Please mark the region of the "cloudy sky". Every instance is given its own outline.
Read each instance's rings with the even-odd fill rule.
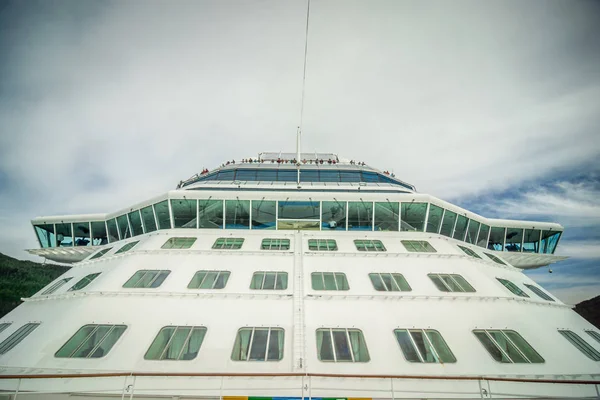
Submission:
[[[559,222],[567,228],[557,251],[572,258],[552,267],[527,273],[569,304],[600,294],[600,39],[600,3],[596,1],[351,1],[311,0],[303,145],[305,151],[335,152],[393,172],[419,189],[486,216]],[[33,1],[0,1],[0,233],[0,252],[19,258],[29,258],[24,249],[38,246],[29,221],[35,216],[112,211],[174,188],[178,181],[228,160],[253,156],[262,151],[293,151],[300,110],[306,10],[306,1]]]

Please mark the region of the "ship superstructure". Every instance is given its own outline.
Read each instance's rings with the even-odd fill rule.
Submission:
[[[0,387],[8,394],[18,391],[19,398],[66,398],[73,394],[98,398],[253,398],[386,398],[594,397],[600,394],[600,331],[522,273],[522,269],[543,267],[565,258],[554,254],[564,228],[556,223],[490,219],[423,193],[389,173],[333,154],[261,153],[256,157],[229,162],[179,183],[175,190],[116,212],[36,218],[31,222],[41,247],[30,252],[74,267],[0,320]]]

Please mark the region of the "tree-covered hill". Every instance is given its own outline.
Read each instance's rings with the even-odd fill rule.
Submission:
[[[28,297],[34,294],[69,269],[69,267],[52,264],[47,264],[43,265],[32,261],[23,261],[15,259],[0,253],[0,317],[2,317],[20,304],[22,297]]]

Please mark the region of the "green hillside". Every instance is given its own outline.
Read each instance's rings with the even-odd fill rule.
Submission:
[[[5,315],[20,304],[22,297],[29,297],[37,292],[49,283],[67,271],[69,267],[51,264],[44,265],[30,261],[23,261],[15,259],[0,253],[0,317]]]

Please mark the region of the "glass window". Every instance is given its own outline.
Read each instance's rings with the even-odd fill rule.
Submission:
[[[118,254],[126,252],[130,250],[134,247],[140,242],[138,241],[134,241],[126,244],[116,251],[115,254]]]
[[[585,332],[593,338],[600,343],[600,333],[599,333],[595,331],[589,330],[585,330]],[[4,329],[0,328],[0,332]],[[8,325],[10,325],[9,323]]]
[[[412,290],[410,286],[402,274],[396,273],[370,273],[369,277],[376,291],[410,291]]]
[[[278,206],[279,208],[278,219],[288,219],[299,220],[304,219],[319,220],[320,204],[318,201],[279,201]]]
[[[251,169],[238,169],[235,176],[235,180],[242,181],[256,181],[257,170]]]
[[[360,172],[358,171],[340,171],[340,178],[341,182],[360,182],[361,180]]]
[[[383,252],[387,251],[383,244],[380,240],[354,240],[354,243],[358,251],[367,251]]]
[[[114,218],[107,221],[107,225],[109,238],[109,242],[111,243],[120,240],[117,226],[116,219]]]
[[[373,202],[348,202],[348,230],[365,230],[372,231],[373,215]]]
[[[483,254],[487,256],[489,258],[496,263],[503,265],[506,265],[502,260],[494,255],[487,253],[484,252]]]
[[[455,363],[456,359],[446,343],[438,331],[429,329],[395,329],[394,333],[404,355],[407,361],[412,362],[439,363]]]
[[[458,245],[458,246],[463,252],[472,257],[480,259],[482,258],[474,251],[469,248],[462,246]]]
[[[90,246],[91,244],[90,230],[90,226],[89,222],[75,222],[73,224],[74,236],[75,246]]]
[[[196,228],[196,219],[197,201],[188,199],[171,199],[171,206],[173,215],[174,227],[177,228]]]
[[[405,240],[401,240],[401,242],[406,249],[410,252],[428,252],[435,253],[436,251],[427,241]]]
[[[302,169],[300,172],[300,181],[303,182],[319,182],[319,170],[314,169],[310,170],[306,169]]]
[[[278,172],[278,176],[277,180],[279,181],[290,182],[296,182],[297,180],[297,170],[293,169],[295,170],[279,170]]]
[[[523,229],[507,228],[506,233],[505,251],[514,252],[521,252],[521,245],[523,238]]]
[[[9,327],[12,323],[0,323],[0,333],[2,332]]]
[[[55,357],[64,358],[99,358],[105,356],[111,349],[127,328],[125,325],[84,325],[55,353]]]
[[[139,270],[122,286],[125,288],[156,288],[160,286],[171,272],[170,270]]]
[[[96,259],[101,257],[113,248],[111,247],[107,248],[106,248],[99,251],[89,258],[89,260],[91,260]]]
[[[157,230],[156,222],[152,205],[145,207],[140,210],[143,224],[146,233],[152,232]]]
[[[277,181],[277,170],[258,170],[257,175],[257,180],[260,181]]]
[[[242,246],[244,242],[244,238],[218,238],[215,242],[212,247],[212,249],[241,249]]]
[[[27,323],[19,328],[4,340],[0,344],[0,355],[5,354],[12,349],[17,345],[23,340],[41,324],[39,323]]]
[[[75,291],[80,290],[88,286],[92,281],[98,277],[101,273],[94,273],[86,276],[80,280],[67,291]]]
[[[286,290],[288,285],[288,276],[287,272],[278,271],[274,272],[260,271],[253,274],[250,289],[259,290]]]
[[[463,215],[459,215],[456,224],[453,236],[454,239],[460,240],[464,240],[465,235],[468,223],[469,223],[469,219]]]
[[[338,250],[336,241],[332,239],[309,239],[308,242],[309,251],[336,251]]]
[[[250,225],[250,218],[249,214],[250,206],[250,200],[226,200],[226,212],[225,217],[226,229],[249,229]]]
[[[135,210],[127,214],[132,231],[132,236],[136,236],[140,235],[144,233],[143,231],[141,217],[139,210]]]
[[[539,244],[540,240],[541,232],[540,230],[532,229],[525,229],[524,231],[523,252],[534,253],[539,253]]]
[[[320,173],[320,181],[323,182],[339,182],[340,178],[339,171],[331,170],[321,170]]]
[[[199,200],[198,208],[199,228],[212,229],[222,229],[224,221],[223,214],[223,200]]]
[[[318,230],[320,229],[318,220],[278,220],[277,225],[277,230]]]
[[[505,234],[506,229],[502,227],[492,227],[489,239],[487,248],[491,250],[502,251],[503,249]]]
[[[564,337],[579,350],[589,358],[595,361],[600,361],[600,352],[597,351],[583,339],[575,333],[569,330],[559,330],[559,333]],[[0,354],[4,354],[1,351],[0,349]]]
[[[73,242],[72,229],[71,223],[61,223],[56,225],[56,241],[57,247],[68,247],[73,246]]]
[[[475,290],[461,275],[453,274],[428,274],[429,277],[440,291],[447,292],[475,292]]]
[[[369,362],[370,358],[365,340],[362,331],[356,329],[334,328],[322,328],[316,330],[317,340],[317,349],[318,359],[321,361],[346,362]]]
[[[452,237],[452,232],[453,234],[455,224],[456,222],[457,214],[451,211],[447,210],[445,210],[441,228],[440,230],[440,234],[445,236]]]
[[[330,201],[323,201],[322,204],[322,222],[321,224],[322,230],[346,230],[346,202]]]
[[[379,179],[378,174],[377,174],[373,172],[362,171],[362,181],[367,182],[379,182]]]
[[[40,295],[47,295],[51,294],[55,292],[61,287],[64,285],[72,279],[72,277],[67,277],[69,278],[64,278],[57,281],[49,286],[47,289],[40,293]]]
[[[54,230],[54,224],[46,224],[44,225],[35,225],[34,227],[42,248],[56,247],[56,244]]]
[[[278,361],[283,358],[284,344],[284,330],[280,328],[249,328],[241,328],[238,332],[232,353],[231,359],[235,361]]]
[[[466,238],[465,236],[465,241],[469,243],[474,244],[476,243],[479,230],[480,226],[479,222],[472,219],[471,219],[468,226],[467,233]]]
[[[234,179],[235,170],[228,170],[226,171],[222,171],[218,172],[217,180],[228,181],[233,181]]]
[[[226,285],[231,272],[227,271],[218,271],[200,270],[202,271],[197,271],[190,282],[187,287],[189,289],[223,289]]]
[[[130,238],[131,236],[131,232],[129,227],[129,223],[126,214],[122,215],[117,217],[117,224],[119,231],[120,238],[123,239]]]
[[[543,363],[544,359],[538,354],[520,334],[512,330],[473,330],[474,334],[484,347],[496,361],[504,363]]]
[[[375,202],[375,209],[374,230],[379,231],[399,231],[399,203],[395,202]]]
[[[499,282],[514,294],[521,297],[529,297],[525,292],[521,290],[518,286],[511,282],[505,279],[497,278],[496,278]]]
[[[481,223],[481,227],[478,235],[477,242],[477,246],[485,248],[487,248],[488,244],[488,237],[490,229],[490,226]]]
[[[408,203],[403,202],[401,205],[401,231],[423,231],[425,222],[427,207],[427,203],[416,203],[412,202]]]
[[[349,290],[348,282],[344,273],[336,272],[312,272],[311,275],[312,289],[315,290]]]
[[[261,250],[289,250],[290,248],[290,240],[288,239],[279,239],[267,238],[262,240],[261,245]]]
[[[560,238],[562,232],[556,231],[542,231],[541,248],[541,253],[550,254],[554,254],[557,244]]]
[[[252,203],[252,229],[276,229],[276,201],[254,200],[253,199]]]
[[[145,360],[191,360],[195,359],[201,346],[207,330],[207,327],[197,326],[166,326],[161,329],[144,356]]]
[[[161,247],[163,249],[187,249],[191,247],[195,242],[198,239],[194,237],[172,237],[167,240]]]
[[[154,205],[154,209],[156,214],[156,218],[158,222],[158,229],[171,229],[170,213],[169,210],[168,200],[163,201],[158,203]]]
[[[99,246],[104,245],[108,243],[107,231],[106,230],[106,225],[104,221],[95,221],[91,223],[92,239],[92,246]]]
[[[426,231],[432,233],[439,233],[439,231],[442,219],[444,209],[433,204],[429,204],[429,212],[427,220],[427,226]]]
[[[529,284],[524,284],[524,285],[538,296],[543,299],[549,301],[555,301],[553,298],[548,295],[543,291],[539,288],[533,285]]]

